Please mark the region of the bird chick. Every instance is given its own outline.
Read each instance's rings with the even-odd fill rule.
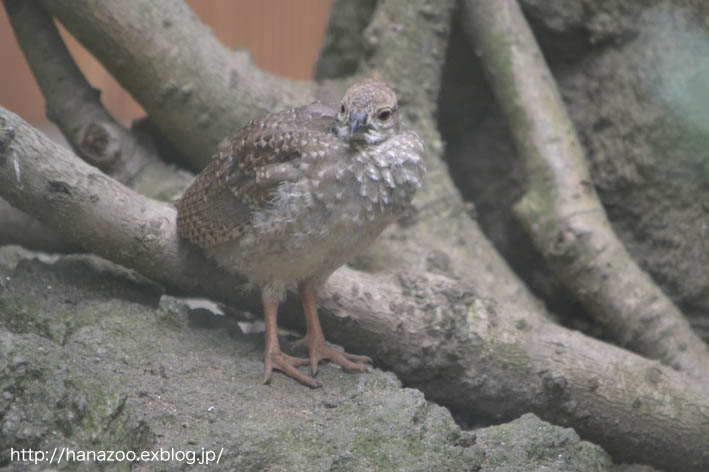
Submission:
[[[387,225],[397,219],[408,207],[423,178],[423,141],[401,123],[397,97],[392,89],[380,81],[365,79],[350,86],[338,107],[317,103],[276,113],[254,120],[233,135],[186,191],[178,203],[178,231],[181,237],[196,245],[223,267],[246,277],[260,288],[266,328],[266,345],[264,382],[269,382],[274,368],[312,388],[320,386],[318,381],[300,371],[297,367],[309,364],[314,377],[320,360],[329,360],[352,372],[364,371],[371,358],[336,350],[327,346],[317,313],[316,293],[332,272],[368,247]],[[277,334],[277,308],[288,287],[297,287],[305,313],[306,335],[297,344],[308,348],[308,359],[289,356],[281,351]]]

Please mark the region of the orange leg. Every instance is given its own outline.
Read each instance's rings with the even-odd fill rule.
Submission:
[[[277,369],[300,382],[313,388],[317,388],[321,386],[320,382],[304,374],[296,368],[299,366],[309,364],[309,359],[293,357],[281,352],[279,344],[277,329],[277,311],[279,303],[278,300],[270,299],[262,295],[262,300],[264,311],[266,343],[265,352],[265,356],[264,383],[269,383],[271,378],[272,370]]]
[[[364,364],[373,362],[368,356],[356,355],[338,351],[327,346],[319,320],[316,303],[316,293],[314,285],[312,281],[306,281],[299,285],[299,291],[305,315],[306,325],[306,336],[297,342],[295,346],[307,346],[309,351],[309,355],[311,367],[311,371],[314,376],[317,372],[318,362],[324,358],[339,365],[348,371],[357,372],[364,372],[369,368]]]

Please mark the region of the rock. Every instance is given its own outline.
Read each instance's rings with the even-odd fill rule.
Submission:
[[[283,375],[275,374],[271,385],[262,385],[263,334],[242,334],[235,319],[219,314],[215,323],[194,322],[193,310],[178,298],[162,297],[154,284],[94,256],[62,256],[52,263],[22,257],[19,263],[0,263],[0,275],[6,281],[0,295],[0,466],[22,467],[10,457],[10,448],[49,451],[64,447],[75,451],[153,451],[168,462],[136,462],[134,470],[170,470],[191,468],[187,461],[200,459],[202,453],[220,455],[220,468],[232,470],[491,470],[600,471],[613,465],[601,448],[580,440],[573,430],[552,426],[529,414],[509,424],[469,431],[460,430],[446,409],[428,402],[418,390],[403,388],[393,374],[378,370],[362,375],[348,374],[326,363],[317,375],[325,387],[311,391]],[[61,470],[96,470],[96,462],[60,463]],[[104,462],[105,468],[131,469],[129,462]],[[0,261],[11,259],[6,248],[0,248]],[[171,456],[190,453],[183,461],[170,462]],[[200,308],[200,319],[208,315],[208,310]]]
[[[581,440],[573,429],[555,426],[541,420],[533,414],[526,414],[518,419],[506,424],[480,429],[477,433],[477,444],[485,450],[485,459],[481,464],[481,470],[500,471],[577,471],[605,470],[613,465],[599,447]]]

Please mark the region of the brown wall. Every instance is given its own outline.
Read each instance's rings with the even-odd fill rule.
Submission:
[[[324,37],[327,20],[332,0],[187,0],[199,17],[213,29],[222,42],[232,48],[241,47],[250,49],[257,65],[272,73],[298,79],[312,79],[312,70]],[[15,40],[4,10],[0,5],[0,104],[36,124],[47,122],[44,113],[44,101]],[[62,33],[75,59],[90,82],[97,88],[101,89],[103,102],[119,121],[125,124],[144,113],[126,92],[109,76],[98,62],[62,28]]]

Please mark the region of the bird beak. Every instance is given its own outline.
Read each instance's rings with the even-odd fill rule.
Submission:
[[[369,127],[367,123],[368,114],[365,112],[356,112],[354,111],[349,114],[350,132],[351,135],[356,133],[365,131]]]

